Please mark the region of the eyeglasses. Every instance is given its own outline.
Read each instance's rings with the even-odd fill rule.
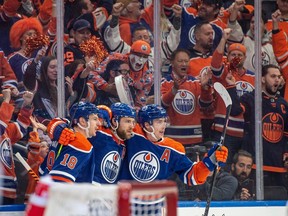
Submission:
[[[124,75],[128,74],[130,70],[124,69],[120,69],[118,70],[113,70],[117,73],[121,73],[120,74]]]

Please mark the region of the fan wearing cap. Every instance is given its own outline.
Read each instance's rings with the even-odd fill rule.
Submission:
[[[254,90],[255,77],[254,73],[249,70],[245,69],[243,65],[246,58],[247,50],[245,46],[239,43],[233,43],[228,47],[228,51],[227,60],[224,56],[224,51],[226,44],[226,42],[229,37],[231,31],[232,30],[228,28],[223,31],[223,35],[221,40],[217,48],[214,52],[212,57],[211,66],[213,75],[213,79],[219,81],[228,89],[235,87],[235,86],[229,86],[226,81],[226,75],[231,74],[234,76],[237,93],[239,97],[244,94],[251,92]],[[230,169],[234,154],[241,148],[243,140],[244,132],[244,126],[243,115],[239,114],[229,119],[224,145],[228,148],[230,153],[228,157],[226,169]],[[226,111],[224,102],[219,98],[221,97],[216,97],[216,106],[214,122],[212,126],[213,136],[215,141],[219,141],[222,132]]]
[[[135,106],[140,107],[141,107],[147,103],[148,95],[150,91],[153,84],[153,79],[154,79],[152,70],[148,68],[148,58],[150,54],[151,50],[151,49],[150,45],[146,42],[141,40],[134,41],[131,47],[130,54],[128,54],[128,60],[130,68],[130,70],[128,82],[129,86],[131,86],[135,92],[136,98],[134,99],[135,105]]]
[[[71,43],[65,47],[64,52],[64,63],[65,65],[69,64],[74,61],[74,60],[79,59],[85,60],[85,56],[83,52],[80,49],[79,45],[84,42],[91,38],[91,27],[90,23],[86,20],[82,19],[79,19],[73,24],[72,33],[71,33],[74,40],[74,43]]]
[[[255,68],[255,32],[254,34],[255,28],[255,20],[254,11],[251,13],[252,17],[250,23],[250,27],[245,36],[243,31],[237,20],[237,15],[241,9],[245,6],[245,2],[240,0],[236,0],[231,10],[231,14],[229,20],[230,25],[229,25],[234,33],[230,37],[231,41],[242,43],[246,48],[246,58],[244,64],[245,68],[256,73]],[[267,23],[267,17],[265,11],[262,11],[261,16],[261,21],[260,25],[261,33],[261,49],[262,65],[273,64],[277,65],[277,64],[273,50],[273,48],[270,42],[270,38],[265,27],[265,23]]]

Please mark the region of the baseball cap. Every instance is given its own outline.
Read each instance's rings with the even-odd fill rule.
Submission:
[[[230,53],[232,51],[236,50],[240,51],[245,54],[246,54],[246,47],[243,45],[239,43],[234,43],[230,45],[228,49],[228,53]]]
[[[73,25],[73,29],[74,31],[78,31],[88,28],[90,30],[91,30],[91,26],[89,22],[88,21],[83,19],[78,19],[80,20],[75,21]]]
[[[151,52],[151,48],[150,45],[146,42],[142,40],[138,40],[134,42],[133,43],[130,50],[131,53],[138,53],[143,54],[148,56],[148,54],[149,56]]]

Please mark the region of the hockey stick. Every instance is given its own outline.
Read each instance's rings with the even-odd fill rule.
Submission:
[[[223,144],[224,146],[224,143],[226,132],[227,127],[232,106],[232,101],[230,96],[226,89],[221,83],[217,82],[214,83],[214,88],[224,102],[225,103],[226,111],[225,122],[221,136],[219,144],[219,147],[220,149]],[[215,166],[213,173],[211,185],[210,184],[209,196],[208,196],[204,214],[204,216],[208,216],[208,214],[212,197],[214,185],[215,183],[216,175],[218,167],[218,166],[219,165]]]
[[[15,155],[21,163],[25,168],[29,174],[33,177],[33,179],[37,182],[39,181],[39,177],[38,176],[32,169],[29,165],[20,154],[18,151]]]

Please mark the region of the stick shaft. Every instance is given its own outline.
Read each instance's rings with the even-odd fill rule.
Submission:
[[[18,159],[28,172],[34,179],[34,180],[38,182],[39,181],[39,177],[38,176],[32,169],[29,165],[21,155],[18,151],[15,155]]]

